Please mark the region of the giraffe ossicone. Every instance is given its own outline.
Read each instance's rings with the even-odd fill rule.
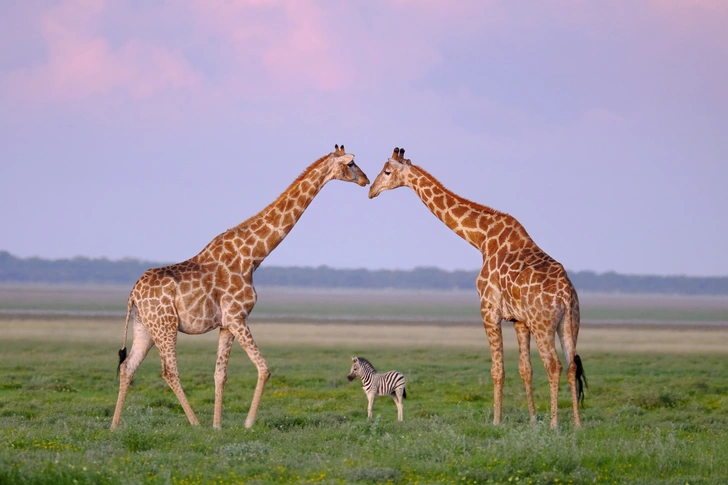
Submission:
[[[370,187],[369,198],[377,197],[381,192],[404,186],[412,188],[431,212],[452,230],[482,253],[483,265],[476,282],[481,304],[481,314],[491,350],[491,373],[494,384],[494,424],[502,421],[502,399],[504,378],[502,330],[501,325],[502,319],[514,323],[519,345],[519,371],[524,383],[531,420],[535,420],[535,409],[532,391],[532,369],[530,359],[530,340],[533,336],[547,372],[550,386],[551,427],[556,427],[558,410],[558,389],[562,367],[555,349],[554,336],[558,335],[568,366],[567,379],[570,384],[575,426],[580,426],[579,399],[583,397],[584,375],[580,357],[575,353],[580,323],[579,303],[577,294],[563,266],[539,248],[519,222],[512,216],[462,198],[447,189],[430,174],[404,157],[404,149],[395,148],[393,154]]]
[[[254,340],[246,321],[257,299],[252,280],[253,272],[287,235],[322,188],[329,180],[341,180],[363,186],[370,184],[367,176],[354,162],[354,155],[346,153],[343,145],[335,145],[335,151],[320,158],[308,167],[278,198],[256,215],[217,236],[197,255],[186,261],[161,268],[150,269],[135,283],[128,300],[123,348],[119,352],[119,367],[120,387],[111,429],[119,425],[123,406],[133,375],[153,345],[157,346],[162,363],[162,376],[177,397],[190,423],[195,425],[199,423],[183,391],[177,366],[176,345],[178,332],[197,335],[216,329],[220,330],[215,371],[215,401],[213,427],[220,428],[222,419],[222,405],[230,351],[236,337],[258,370],[258,379],[245,425],[248,429],[254,424],[265,384],[270,376],[269,368]],[[133,313],[134,340],[128,358],[126,350],[129,322]]]

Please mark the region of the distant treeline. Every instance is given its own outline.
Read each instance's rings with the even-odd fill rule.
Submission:
[[[263,265],[256,272],[254,278],[257,285],[330,288],[409,289],[474,289],[478,270],[468,271],[446,271],[432,267],[420,267],[410,270],[335,269],[326,266],[312,267],[280,267]],[[18,258],[5,251],[0,251],[0,283],[104,284],[132,284],[149,268],[162,266],[166,264],[127,259],[116,261],[78,257],[71,259],[48,260],[39,258]],[[632,293],[649,293],[703,295],[728,295],[728,277],[647,276],[618,274],[613,272],[599,274],[591,271],[569,271],[569,275],[578,291]]]

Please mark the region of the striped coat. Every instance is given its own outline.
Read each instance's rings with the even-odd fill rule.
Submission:
[[[405,378],[403,374],[394,370],[380,375],[369,361],[361,357],[352,357],[352,366],[347,380],[351,381],[358,377],[362,382],[363,389],[368,399],[368,419],[372,418],[372,409],[375,396],[384,396],[391,395],[397,407],[399,421],[403,421],[403,398],[406,398]]]

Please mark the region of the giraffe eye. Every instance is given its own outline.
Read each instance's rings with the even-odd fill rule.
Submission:
[[[352,167],[354,166],[354,162],[352,161],[347,164],[348,167]]]
[[[383,172],[388,176],[392,173],[391,172],[387,171]]]

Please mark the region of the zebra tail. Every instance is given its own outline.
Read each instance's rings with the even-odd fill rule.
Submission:
[[[403,388],[403,398],[407,398],[407,395],[406,388]]]

